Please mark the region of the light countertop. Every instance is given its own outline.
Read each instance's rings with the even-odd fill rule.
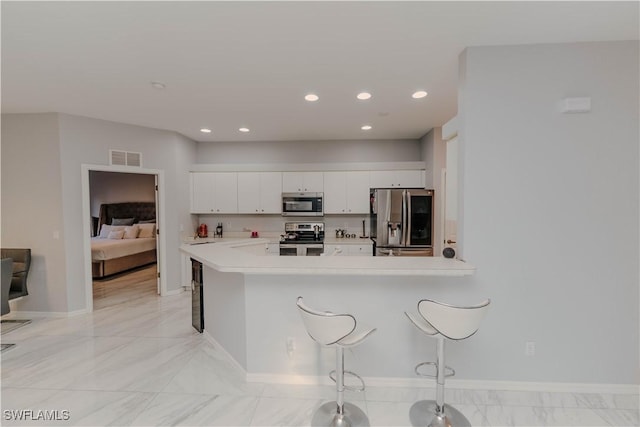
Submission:
[[[271,241],[267,238],[249,238],[251,239],[217,240],[215,244],[205,244],[197,245],[183,244],[179,249],[184,253],[221,272],[234,272],[248,274],[317,275],[356,275],[360,276],[375,275],[398,276],[464,276],[474,274],[475,267],[463,261],[441,257],[387,257],[355,256],[343,257],[331,256],[309,257],[291,257],[265,256],[265,246]],[[353,242],[360,239],[345,239]]]

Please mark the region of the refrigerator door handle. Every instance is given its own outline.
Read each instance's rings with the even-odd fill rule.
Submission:
[[[406,194],[407,196],[407,191],[403,189],[402,196],[402,223],[401,238],[400,245],[403,246],[407,244],[406,238],[407,234],[407,199]]]
[[[406,194],[407,207],[406,218],[406,225],[407,223],[405,238],[405,245],[410,247],[411,243],[411,232],[412,228],[411,219],[412,215],[411,214],[412,209],[411,202],[411,194],[407,189]]]

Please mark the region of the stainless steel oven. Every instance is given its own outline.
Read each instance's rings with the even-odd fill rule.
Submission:
[[[324,223],[320,222],[287,222],[285,225],[285,234],[281,235],[280,247],[280,256],[320,256],[324,251]]]
[[[323,192],[303,192],[301,193],[282,193],[282,216],[323,216]]]

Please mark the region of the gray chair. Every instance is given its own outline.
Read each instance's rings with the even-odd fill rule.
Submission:
[[[1,315],[9,314],[10,310],[9,303],[9,294],[11,285],[12,277],[12,268],[13,260],[10,258],[1,258]]]
[[[27,284],[27,277],[29,272],[31,261],[31,249],[19,248],[2,248],[0,258],[11,258],[13,261],[13,272],[11,282],[11,286],[9,294],[9,300],[28,295]]]

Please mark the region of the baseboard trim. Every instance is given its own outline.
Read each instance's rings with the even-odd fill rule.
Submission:
[[[460,380],[452,379],[447,381],[447,387],[454,389],[492,390],[519,391],[559,392],[568,393],[593,393],[616,394],[640,394],[640,385],[630,384],[568,383],[544,382],[474,380]],[[246,373],[247,382],[283,384],[326,385],[333,385],[332,381],[326,376],[285,375],[273,374],[260,374]],[[421,388],[435,386],[435,381],[418,378],[397,378],[375,377],[363,377],[367,386],[380,387],[400,387]]]
[[[43,317],[60,318],[73,317],[88,313],[87,309],[85,307],[84,309],[76,310],[68,312],[55,312],[33,311],[27,311],[11,310],[10,315],[6,318],[22,318],[26,317],[31,318],[45,318]]]

